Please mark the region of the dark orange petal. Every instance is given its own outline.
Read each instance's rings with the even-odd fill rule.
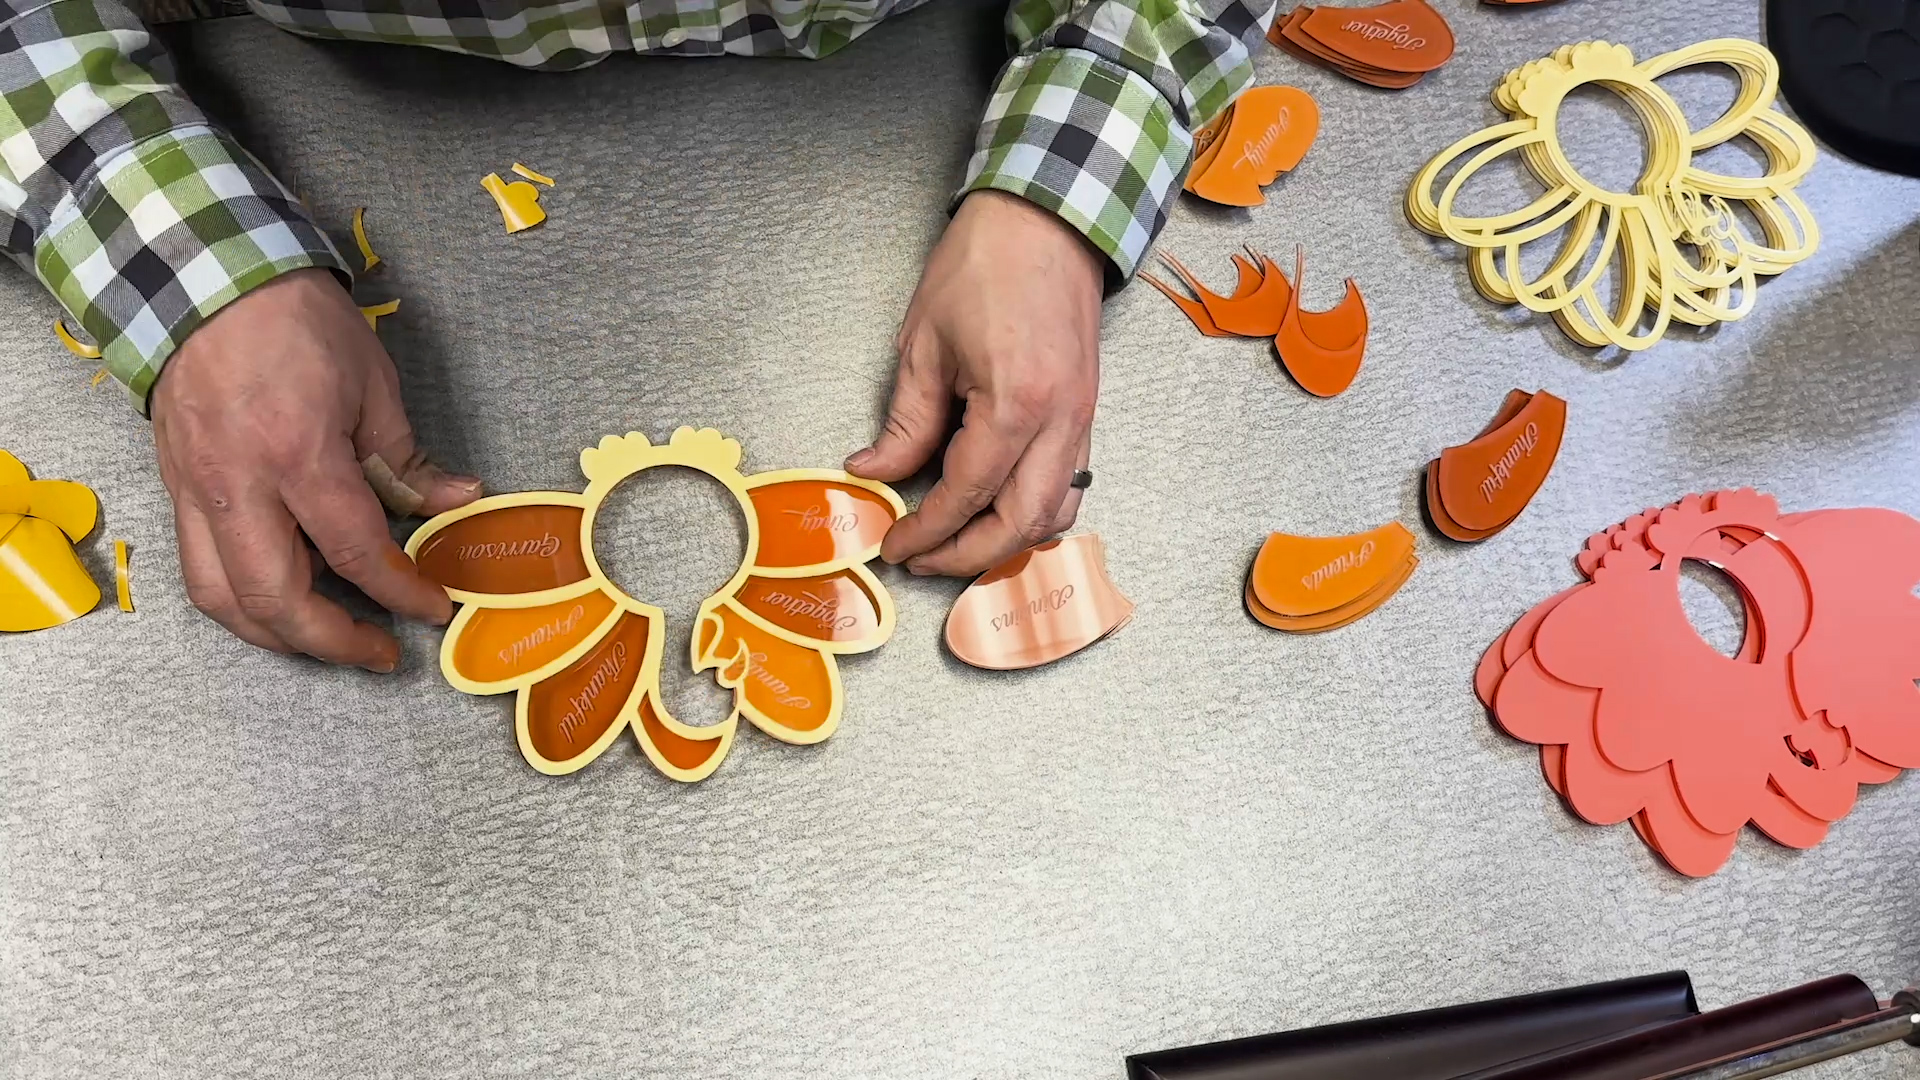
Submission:
[[[819,651],[789,642],[762,629],[726,603],[714,611],[702,627],[702,662],[722,666],[726,682],[735,685],[749,719],[772,736],[789,742],[810,743],[829,737],[837,725],[839,713],[839,683],[832,658]]]
[[[566,668],[529,688],[520,720],[521,745],[530,762],[546,771],[573,771],[595,758],[616,733],[620,719],[645,664],[650,625],[646,618],[628,611],[620,616],[604,639]]]
[[[653,763],[672,779],[691,782],[703,779],[718,767],[731,745],[737,725],[732,717],[720,725],[717,737],[709,739],[688,738],[670,730],[660,719],[660,710],[650,692],[644,692],[638,704],[638,722],[633,732]]]
[[[511,595],[538,592],[583,581],[589,575],[581,542],[582,507],[542,503],[488,507],[475,514],[464,508],[427,522],[409,542],[408,549],[426,576],[448,588],[476,594]]]

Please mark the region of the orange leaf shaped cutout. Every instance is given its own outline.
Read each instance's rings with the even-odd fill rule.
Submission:
[[[1130,617],[1134,606],[1107,578],[1102,543],[1096,534],[1082,534],[1049,542],[1022,552],[979,577],[957,600],[947,620],[945,633],[948,647],[957,658],[975,667],[1000,670],[1029,668],[1049,663],[1078,651],[1117,631]]]
[[[735,596],[739,605],[771,624],[799,636],[824,643],[865,641],[880,631],[883,621],[879,604],[854,571],[844,570],[827,575],[797,578],[748,577]]]
[[[1295,280],[1286,317],[1274,339],[1277,352],[1291,376],[1308,392],[1323,397],[1337,396],[1351,385],[1364,359],[1369,323],[1365,302],[1352,278],[1347,279],[1345,295],[1336,307],[1325,312],[1305,312],[1300,307],[1301,280],[1304,274],[1304,253],[1297,251]]]
[[[595,759],[625,725],[623,714],[646,662],[650,620],[631,612],[623,612],[603,639],[566,668],[524,690],[517,729],[524,755],[544,772],[557,773],[572,772]]]
[[[1225,205],[1249,207],[1265,201],[1260,189],[1299,164],[1316,137],[1320,123],[1317,104],[1303,91],[1289,86],[1265,86],[1249,89],[1236,100],[1226,128],[1204,164],[1206,168],[1190,173],[1187,189],[1202,198]]]
[[[1250,574],[1244,598],[1248,610],[1257,620],[1272,628],[1294,633],[1315,633],[1339,628],[1358,620],[1384,604],[1411,576],[1418,565],[1418,557],[1410,554],[1378,585],[1356,599],[1331,610],[1313,615],[1292,617],[1281,615],[1267,608],[1260,602]]]
[[[1465,531],[1487,534],[1503,528],[1520,514],[1545,480],[1557,456],[1566,424],[1566,402],[1542,390],[1500,425],[1469,442],[1443,450],[1433,471],[1433,491],[1437,493],[1446,521],[1457,524]]]
[[[545,668],[605,628],[617,605],[605,592],[594,591],[576,598],[530,608],[472,608],[463,629],[447,637],[453,644],[449,659],[454,670],[464,678],[481,685],[503,683]]]
[[[1215,324],[1203,301],[1185,296],[1164,281],[1142,270],[1138,276],[1171,300],[1193,324],[1201,334],[1211,337],[1224,337],[1233,336]]]
[[[1451,58],[1455,45],[1453,33],[1441,13],[1422,0],[1395,0],[1389,3],[1367,8],[1316,8],[1297,24],[1300,30],[1335,53],[1359,65],[1397,73],[1418,74],[1436,70]]]
[[[701,627],[702,639],[700,669],[722,666],[725,679],[733,685],[743,713],[767,734],[791,743],[814,743],[829,737],[837,726],[840,710],[839,682],[832,658],[817,650],[797,645],[769,633],[724,603],[708,617]]]
[[[875,556],[882,539],[898,517],[898,509],[880,492],[845,482],[807,479],[772,483],[748,489],[760,523],[759,550],[754,564],[763,568],[786,569],[863,562]]]
[[[484,499],[474,505],[479,511],[453,520],[424,537],[417,533],[409,542],[410,553],[426,576],[447,588],[473,594],[507,595],[533,593],[585,581],[589,574],[581,544],[582,507],[576,505],[542,504],[489,506],[495,499]],[[556,499],[578,498],[556,493]]]
[[[1399,572],[1414,552],[1414,536],[1401,523],[1391,522],[1379,528],[1352,536],[1310,537],[1273,533],[1264,543],[1253,564],[1251,579],[1253,595],[1265,609],[1283,617],[1300,618],[1331,612],[1368,595]]]
[[[693,738],[671,731],[660,719],[662,711],[649,691],[640,696],[637,710],[635,734],[643,749],[656,767],[673,779],[690,782],[703,779],[714,771],[725,757],[737,730],[737,724],[731,719],[717,726],[718,732],[714,738]]]

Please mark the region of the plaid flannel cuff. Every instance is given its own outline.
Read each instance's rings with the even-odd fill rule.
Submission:
[[[127,386],[141,412],[164,363],[193,330],[227,303],[276,276],[304,267],[325,267],[350,280],[347,264],[293,196],[267,170],[224,134],[205,126],[191,126],[146,139],[98,162],[93,178],[59,201],[33,251],[37,275],[100,347],[108,370]]]
[[[1120,65],[1081,49],[1051,49],[1015,58],[1005,67],[989,102],[959,198],[982,188],[1008,191],[1052,211],[1085,236],[1110,259],[1115,284],[1129,278],[1163,225],[1191,153],[1191,134],[1178,122],[1172,105],[1148,80]]]

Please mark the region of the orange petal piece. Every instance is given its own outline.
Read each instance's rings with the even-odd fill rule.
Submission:
[[[1165,282],[1143,270],[1138,276],[1171,300],[1204,336],[1223,337],[1234,336],[1216,326],[1204,302],[1183,295]]]
[[[1250,614],[1269,627],[1293,633],[1316,633],[1339,628],[1358,620],[1384,604],[1411,576],[1418,565],[1418,557],[1409,554],[1381,583],[1353,601],[1323,613],[1301,617],[1284,616],[1265,607],[1259,600],[1250,577],[1246,587],[1244,599]]]
[[[1220,297],[1203,289],[1184,266],[1169,255],[1162,258],[1194,288],[1215,324],[1226,333],[1248,337],[1270,337],[1278,332],[1292,298],[1292,288],[1283,271],[1271,259],[1261,256],[1257,271],[1260,276],[1258,288],[1248,294],[1231,297]],[[1246,261],[1235,255],[1236,266]]]
[[[581,506],[533,504],[494,507],[451,521],[424,537],[417,533],[409,545],[417,564],[429,578],[448,588],[470,593],[504,595],[531,593],[584,581],[589,576],[581,544]]]
[[[880,543],[897,518],[896,508],[882,495],[874,490],[839,481],[805,479],[772,483],[748,489],[760,523],[760,535],[756,566],[784,569],[866,561],[876,555]]]
[[[792,633],[824,643],[862,641],[878,634],[883,622],[879,604],[854,571],[844,570],[827,575],[797,578],[748,577],[734,598],[741,606],[771,624]]]
[[[464,678],[480,684],[502,683],[533,673],[555,661],[602,629],[616,604],[605,592],[595,591],[574,599],[534,607],[506,609],[475,607],[455,638],[450,658],[453,669]]]
[[[1307,93],[1290,86],[1262,86],[1247,90],[1235,102],[1223,133],[1216,140],[1204,162],[1189,174],[1187,189],[1199,197],[1225,205],[1249,207],[1265,201],[1261,189],[1298,165],[1318,135],[1319,107]]]
[[[1414,536],[1397,521],[1379,528],[1352,536],[1310,537],[1274,533],[1265,541],[1252,566],[1251,591],[1262,607],[1284,618],[1310,617],[1339,609],[1371,594],[1399,574],[1414,552]]]
[[[1277,352],[1289,373],[1308,392],[1325,398],[1337,395],[1349,387],[1363,362],[1369,324],[1365,302],[1352,278],[1347,279],[1345,296],[1336,307],[1324,312],[1306,312],[1300,308],[1301,279],[1304,273],[1304,253],[1297,251],[1295,279],[1286,316],[1274,340]]]
[[[687,737],[670,730],[660,719],[661,710],[650,692],[642,694],[637,709],[637,724],[634,728],[635,737],[657,768],[673,779],[685,782],[701,780],[711,774],[725,757],[738,726],[730,720],[721,725],[717,737],[705,739]]]
[[[778,638],[751,622],[725,603],[717,608],[702,626],[702,667],[726,665],[722,674],[735,685],[744,712],[752,722],[773,737],[794,743],[814,743],[831,736],[839,718],[839,690],[832,659],[819,651]]]
[[[1454,36],[1444,16],[1423,0],[1397,0],[1369,8],[1316,8],[1298,23],[1298,29],[1336,54],[1360,66],[1404,74],[1421,74],[1438,69],[1452,57],[1455,45]]]
[[[1566,401],[1541,390],[1493,429],[1464,444],[1444,449],[1430,473],[1430,503],[1444,511],[1434,518],[1437,528],[1456,539],[1479,539],[1503,529],[1519,515],[1543,483],[1556,458],[1565,431]],[[1479,535],[1456,535],[1446,526],[1457,525],[1460,532]]]
[[[571,664],[526,690],[517,728],[524,755],[538,768],[549,773],[571,772],[594,760],[620,731],[623,711],[634,691],[646,660],[651,621],[637,614],[625,611],[604,638]]]
[[[945,634],[948,647],[957,658],[974,667],[1001,670],[1037,667],[1077,652],[1118,630],[1130,617],[1134,605],[1114,587],[1106,573],[1102,543],[1096,534],[1081,534],[1044,543],[1019,554],[982,575],[957,600],[947,620]]]

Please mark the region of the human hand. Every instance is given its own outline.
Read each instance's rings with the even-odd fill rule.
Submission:
[[[918,574],[974,575],[1073,524],[1082,494],[1069,486],[1074,470],[1087,467],[1098,386],[1098,351],[1104,262],[1084,238],[1049,211],[1011,194],[986,189],[967,196],[929,259],[898,336],[899,365],[888,417],[876,443],[846,460],[849,473],[890,483],[913,475],[940,448],[955,397],[966,402],[962,425],[946,447],[941,478],[915,511],[896,523],[883,542],[882,558]]]
[[[183,574],[191,603],[239,637],[262,648],[388,673],[398,665],[396,638],[312,591],[315,568],[308,540],[333,570],[394,613],[441,625],[450,619],[453,605],[443,588],[423,576],[390,537],[382,499],[403,513],[435,514],[469,502],[480,493],[479,480],[445,475],[416,450],[392,362],[351,299],[325,269],[291,272],[236,299],[195,330],[167,363],[152,396],[153,429],[162,479],[174,501]],[[380,463],[364,473],[361,463],[377,455]]]

